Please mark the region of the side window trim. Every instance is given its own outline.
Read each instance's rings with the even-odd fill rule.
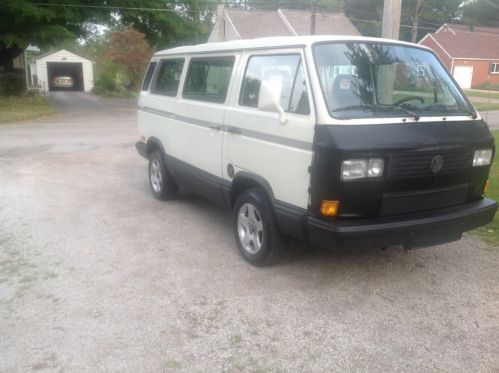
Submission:
[[[171,58],[163,58],[156,61],[157,63],[153,77],[150,86],[149,93],[155,95],[165,97],[176,98],[179,93],[186,64],[186,57],[173,57]],[[168,95],[163,93],[159,93],[156,89],[157,82],[160,77],[161,70],[164,64],[168,62],[182,62],[182,68],[180,71],[176,94],[172,95]]]
[[[236,64],[238,60],[234,54],[230,54],[226,55],[214,55],[203,57],[205,56],[196,55],[190,56],[184,69],[182,84],[181,97],[183,99],[203,102],[224,105],[226,105],[228,100],[230,90],[233,83],[235,71]],[[218,60],[232,60],[231,70],[229,75],[229,79],[225,93],[223,101],[216,101],[208,99],[199,98],[195,98],[191,96],[186,92],[190,74],[193,62],[199,61],[199,60],[203,61]]]
[[[243,91],[245,87],[245,79],[252,57],[267,57],[290,56],[299,56],[299,62],[295,74],[291,91],[290,92],[290,101],[291,103],[296,82],[296,77],[298,76],[301,66],[302,68],[306,83],[307,93],[309,105],[309,114],[302,114],[291,112],[286,112],[287,115],[296,115],[302,117],[306,117],[312,115],[313,110],[311,96],[311,88],[307,66],[305,56],[303,51],[297,51],[266,53],[249,54],[244,60],[244,64],[245,64],[241,79],[239,94],[236,101],[238,107],[251,110],[257,110],[259,109],[251,106],[242,105],[243,95]]]

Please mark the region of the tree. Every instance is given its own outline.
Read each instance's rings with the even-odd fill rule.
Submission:
[[[152,54],[152,51],[149,45],[145,39],[145,34],[141,33],[134,29],[128,29],[121,32],[115,32],[112,34],[108,49],[108,55],[111,60],[121,64],[129,75],[130,79],[130,88],[137,88],[139,81]]]
[[[97,9],[56,6],[44,6],[25,0],[1,0],[0,5],[0,64],[4,71],[12,71],[12,60],[20,54],[30,44],[37,45],[41,47],[54,45],[64,39],[69,39],[83,36],[87,33],[86,23],[105,20],[110,15]],[[102,3],[98,0],[74,0],[71,4],[76,5],[84,3],[88,5]],[[62,3],[61,0],[54,0],[49,3]]]
[[[479,0],[475,1],[469,1],[463,6],[462,13],[463,11],[462,18],[463,23],[471,25],[480,26],[486,26],[499,27],[499,0]]]

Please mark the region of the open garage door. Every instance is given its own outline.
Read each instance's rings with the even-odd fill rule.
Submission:
[[[84,89],[83,70],[82,63],[58,62],[47,62],[47,68],[49,87],[49,91],[83,91]]]

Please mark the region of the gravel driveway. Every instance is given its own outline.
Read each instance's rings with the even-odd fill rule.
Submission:
[[[230,214],[184,191],[176,201],[162,203],[153,199],[148,190],[146,162],[135,153],[136,125],[134,103],[64,92],[50,98],[62,109],[57,116],[35,122],[0,126],[0,372],[38,371],[59,372],[267,371],[313,372],[326,371],[498,371],[499,365],[499,249],[489,247],[473,235],[466,235],[460,242],[408,252],[398,248],[346,252],[318,250],[294,243],[282,264],[269,268],[254,268],[240,259],[232,236]]]

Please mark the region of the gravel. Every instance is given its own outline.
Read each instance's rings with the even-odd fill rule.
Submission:
[[[57,372],[105,371],[150,372],[177,371],[292,371],[497,371],[499,367],[499,249],[489,247],[474,235],[466,235],[460,242],[407,252],[398,247],[382,250],[324,251],[294,242],[282,263],[270,268],[254,268],[240,258],[232,235],[230,214],[185,191],[173,202],[157,202],[149,192],[146,163],[132,147],[136,139],[136,112],[132,101],[104,99],[78,93],[63,92],[50,98],[62,111],[54,117],[34,122],[0,125],[0,372],[38,371]]]

